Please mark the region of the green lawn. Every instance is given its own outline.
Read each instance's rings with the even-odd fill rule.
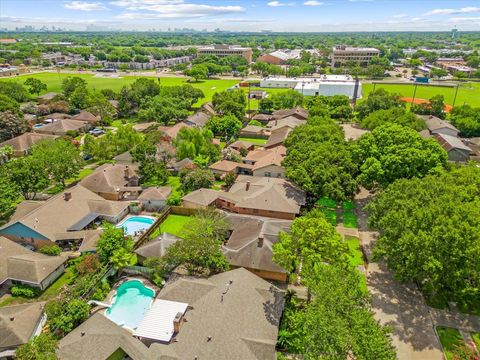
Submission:
[[[42,93],[51,92],[61,92],[61,83],[63,79],[69,76],[77,76],[82,78],[87,82],[89,90],[96,91],[104,89],[111,89],[118,92],[124,85],[129,85],[141,76],[125,76],[117,78],[107,77],[97,77],[91,74],[73,74],[46,72],[35,74],[27,74],[12,78],[6,78],[1,80],[11,80],[19,82],[23,84],[27,78],[32,77],[39,79],[47,85],[47,90]],[[239,80],[232,80],[216,79],[214,80],[206,80],[190,83],[193,87],[201,89],[205,93],[205,98],[201,99],[195,106],[201,106],[203,103],[211,101],[214,93],[228,89],[239,82]],[[166,86],[171,86],[187,84],[189,79],[181,77],[162,77],[160,81],[161,85]],[[148,78],[157,79],[154,77],[146,77]]]
[[[331,209],[336,209],[337,205],[336,201],[329,198],[323,197],[316,201],[316,205],[321,207],[325,207]]]
[[[324,215],[328,222],[330,222],[333,226],[337,226],[337,214],[336,210],[333,210],[325,208],[320,208],[320,209]]]
[[[216,180],[213,186],[212,185],[212,189],[217,190],[221,190],[222,186],[226,185],[224,180]]]
[[[456,105],[468,104],[476,107],[480,106],[480,83],[467,82],[460,84],[456,101]],[[453,104],[456,89],[455,88],[426,85],[418,85],[415,98],[428,99],[436,95],[444,95],[446,104]],[[405,97],[413,97],[414,90],[415,86],[409,82],[404,85],[402,84],[376,84],[375,89],[383,88],[390,92],[398,93]],[[363,98],[366,98],[372,90],[373,92],[374,84],[363,84]]]
[[[74,182],[75,181],[79,181],[86,177],[94,172],[94,169],[90,168],[85,168],[81,170],[76,178],[73,178],[66,180],[66,185],[68,185]]]
[[[259,145],[263,145],[267,143],[268,139],[251,138],[245,137],[239,137],[238,140],[240,141],[244,141]]]
[[[354,237],[345,237],[345,242],[347,243],[349,250],[349,254],[350,264],[355,267],[364,264],[363,254],[360,247],[360,242],[358,238]]]
[[[441,343],[443,348],[444,353],[447,359],[448,360],[454,360],[454,355],[455,347],[463,343],[463,339],[461,335],[457,329],[444,327],[437,327],[437,332]]]
[[[176,176],[170,176],[168,177],[167,186],[168,186],[172,187],[172,191],[178,191],[181,186],[180,177]]]
[[[342,214],[343,222],[343,226],[346,228],[356,228],[358,227],[357,222],[357,217],[353,211],[349,210],[345,211],[343,211],[343,216]]]
[[[353,210],[355,207],[355,203],[352,201],[343,201],[342,203],[342,207],[344,211]]]
[[[160,224],[160,233],[165,232],[178,237],[182,237],[184,225],[189,222],[190,216],[171,214],[165,219],[165,221]]]
[[[471,334],[473,341],[474,341],[476,345],[480,352],[480,333],[473,333]]]

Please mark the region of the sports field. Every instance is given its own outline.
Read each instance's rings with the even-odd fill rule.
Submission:
[[[113,77],[103,74],[96,75],[88,74],[44,73],[39,73],[35,74],[27,74],[12,78],[6,78],[1,80],[11,80],[19,82],[23,84],[27,78],[32,77],[39,79],[47,85],[47,91],[41,93],[52,92],[61,92],[61,83],[63,79],[69,76],[76,76],[80,77],[86,81],[90,90],[94,90],[111,89],[118,92],[124,85],[128,85],[134,82],[140,76],[133,76]],[[197,82],[187,83],[188,78],[180,77],[162,77],[159,82],[165,86],[173,86],[185,84],[191,84],[193,87],[201,89],[206,96],[198,102],[197,106],[212,100],[213,93],[223,91],[239,82],[239,80],[205,80]],[[146,78],[157,79],[154,77],[148,77]]]
[[[480,83],[466,82],[468,83],[461,83],[459,87],[455,106],[466,104],[476,107],[480,107]],[[443,87],[430,85],[418,85],[415,98],[422,99],[429,99],[436,95],[443,95],[445,99],[445,103],[452,105],[454,99],[456,88]],[[404,97],[413,97],[415,85],[409,83],[404,84],[376,84],[375,89],[382,88],[390,92],[401,94]],[[363,84],[363,96],[365,99],[372,90],[373,92],[374,85],[372,84]]]

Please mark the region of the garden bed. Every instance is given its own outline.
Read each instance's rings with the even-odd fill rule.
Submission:
[[[462,337],[460,333],[457,329],[445,327],[437,327],[436,330],[446,358],[448,360],[455,360],[455,355],[457,354],[458,348],[465,344]]]

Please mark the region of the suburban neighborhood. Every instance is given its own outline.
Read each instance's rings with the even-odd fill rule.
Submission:
[[[35,2],[40,25],[0,19],[0,338],[0,359],[41,360],[224,360],[314,359],[365,360],[478,360],[480,356],[480,34],[467,23],[453,27],[450,15],[480,13],[473,1],[462,0],[462,7],[432,9],[441,1],[418,1],[418,12],[445,20],[420,30],[401,13],[384,23],[382,30],[311,31],[225,30],[207,27],[155,29],[163,21],[188,26],[189,21],[205,20],[244,12],[255,19],[252,8],[297,19],[301,10],[305,19],[328,6],[320,1],[219,4],[208,1],[108,1],[50,3],[53,11],[81,11],[88,23],[51,24]],[[390,11],[386,3],[340,0],[338,4],[348,16],[353,8]],[[30,13],[24,0],[0,5],[6,14]],[[112,22],[102,23],[94,17],[110,13]],[[247,23],[247,19],[229,19],[225,23]],[[122,21],[126,29],[113,28]]]

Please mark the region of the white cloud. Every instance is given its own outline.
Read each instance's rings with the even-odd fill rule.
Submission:
[[[183,0],[119,0],[110,2],[111,5],[122,7],[130,11],[117,16],[116,19],[165,19],[188,18],[196,18],[210,16],[244,12],[244,8],[240,6],[221,6],[187,3]]]
[[[470,22],[470,20],[473,24],[473,22],[480,23],[480,17],[452,17],[447,20],[448,22],[457,23],[466,22]]]
[[[325,3],[314,0],[311,0],[309,1],[305,1],[304,4],[306,6],[320,6],[324,4]]]
[[[453,9],[455,8],[435,9],[430,11],[424,14],[424,15],[428,16],[435,15],[446,15],[457,14],[476,13],[480,13],[480,7],[462,7],[464,8]]]
[[[85,11],[94,11],[107,10],[107,9],[102,3],[98,2],[91,3],[82,1],[73,1],[71,2],[63,4],[65,8],[70,10]]]
[[[286,3],[278,1],[271,1],[267,3],[268,6],[275,7],[292,6],[296,5],[294,4],[296,3]]]
[[[408,17],[408,15],[403,13],[399,13],[401,14],[396,14],[392,16],[392,17],[396,19],[400,19]]]

